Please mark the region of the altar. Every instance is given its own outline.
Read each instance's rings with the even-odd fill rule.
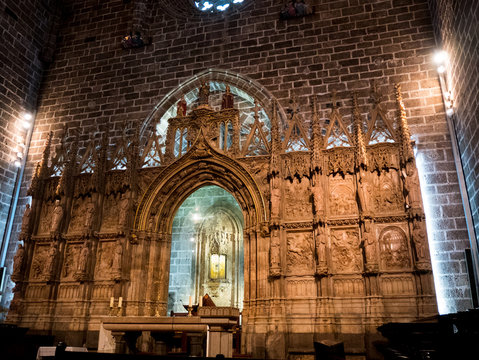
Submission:
[[[134,353],[139,351],[137,344],[140,337],[145,338],[151,337],[150,341],[154,342],[154,352],[160,355],[165,355],[180,352],[186,355],[214,357],[219,354],[229,357],[233,357],[233,331],[237,328],[239,319],[239,309],[229,307],[200,307],[196,316],[176,316],[170,317],[166,316],[146,317],[130,316],[106,317],[102,319],[99,337],[98,351],[112,353]]]

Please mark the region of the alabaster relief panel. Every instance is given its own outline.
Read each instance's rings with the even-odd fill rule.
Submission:
[[[115,260],[115,241],[101,241],[98,246],[97,261],[95,269],[95,279],[111,279]]]
[[[49,258],[49,252],[50,248],[49,243],[41,244],[37,243],[35,247],[34,254],[31,266],[30,275],[30,280],[43,280],[44,276],[46,276],[49,270],[50,262],[48,258]]]
[[[110,282],[110,284],[101,284],[96,283],[93,287],[92,296],[93,299],[110,299],[113,293],[113,286]]]
[[[349,296],[347,297],[356,296],[365,296],[364,289],[364,282],[362,278],[334,278],[333,283],[333,290],[335,296]]]
[[[402,194],[402,190],[399,175],[397,171],[393,169],[389,171],[382,171],[378,176],[376,172],[372,174],[374,190],[373,195],[375,209],[378,213],[391,212],[404,211],[404,198]]]
[[[338,228],[330,230],[331,252],[331,258],[334,272],[341,273],[347,273],[358,272],[362,270],[362,259],[360,247],[359,232],[358,228]]]
[[[118,205],[119,199],[119,195],[112,194],[104,198],[103,213],[101,227],[101,231],[104,232],[113,231],[117,228],[119,215],[119,209]]]
[[[79,257],[81,249],[81,245],[77,244],[67,243],[65,251],[65,256],[63,264],[61,275],[62,279],[67,280],[73,280],[74,272],[77,270]]]
[[[288,278],[286,284],[287,296],[291,298],[299,298],[312,297],[316,296],[316,287],[314,278],[306,279],[301,278],[297,279],[293,278]]]
[[[355,187],[353,182],[353,178],[351,175],[347,175],[343,178],[340,174],[335,176],[329,176],[329,211],[330,215],[335,217],[350,216],[358,215],[358,207],[355,194]]]
[[[50,230],[52,222],[52,218],[53,210],[55,206],[56,205],[52,202],[47,201],[42,204],[42,207],[39,222],[37,233],[40,235],[47,234],[51,231]]]
[[[312,218],[312,207],[310,198],[309,183],[309,179],[303,177],[301,180],[295,177],[291,180],[289,179],[284,182],[284,216],[286,220],[304,220]]]
[[[74,199],[72,206],[68,232],[71,233],[79,233],[89,228],[93,219],[94,211],[94,204],[90,196],[85,198],[80,198]]]
[[[311,232],[289,232],[287,235],[287,270],[290,275],[308,275],[314,273],[314,256],[313,258],[314,246],[313,237]]]
[[[405,232],[406,224],[401,224],[401,225],[378,227],[380,250],[380,254],[381,268],[385,270],[408,270],[411,265],[410,248],[409,250],[408,239]]]
[[[260,160],[256,160],[252,158],[248,158],[248,161],[242,161],[243,164],[254,178],[261,191],[265,198],[269,198],[270,189],[268,177],[268,173],[269,163],[268,159]]]
[[[411,295],[415,293],[415,289],[414,280],[411,275],[404,275],[400,276],[381,276],[380,281],[381,293],[384,295]]]

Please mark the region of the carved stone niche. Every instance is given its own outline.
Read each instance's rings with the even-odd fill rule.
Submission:
[[[408,239],[404,229],[408,226],[405,224],[398,224],[396,225],[390,225],[378,228],[379,236],[381,269],[386,270],[410,270],[411,264],[411,259]]]
[[[358,205],[356,200],[354,183],[352,175],[347,175],[343,178],[340,174],[335,176],[329,176],[329,214],[333,217],[341,217],[358,216]]]
[[[337,273],[357,273],[362,271],[362,259],[360,247],[359,232],[358,228],[348,227],[350,228],[334,228],[330,230],[330,237],[331,259],[333,271]]]
[[[314,257],[314,242],[312,232],[300,232],[292,231],[287,233],[287,251],[286,258],[288,275],[314,275],[315,268]]]
[[[65,249],[65,256],[61,273],[61,280],[74,280],[74,275],[78,267],[79,256],[81,249],[81,243],[67,243]]]
[[[398,171],[391,169],[388,171],[382,171],[377,177],[373,177],[374,181],[374,188],[373,193],[374,203],[374,207],[378,213],[404,211],[404,200],[400,183],[400,177]]]
[[[83,232],[89,229],[92,223],[94,214],[94,203],[90,197],[86,197],[84,198],[77,198],[73,200],[73,204],[72,206],[68,232],[74,234]]]
[[[303,177],[301,180],[295,177],[291,180],[285,180],[284,187],[284,216],[286,220],[299,220],[312,219],[312,211],[310,189],[310,182],[308,178]]]
[[[119,211],[119,207],[120,195],[118,194],[111,194],[106,196],[104,200],[102,221],[101,226],[101,232],[115,231],[118,227]]]
[[[43,280],[47,270],[45,266],[48,254],[49,248],[49,243],[42,243],[36,242],[33,257],[31,264],[30,275],[30,281],[39,281]]]

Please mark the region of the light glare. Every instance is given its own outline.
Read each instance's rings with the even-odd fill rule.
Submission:
[[[444,51],[439,51],[434,54],[433,61],[438,65],[445,64],[446,60],[447,62],[448,57],[447,53]]]

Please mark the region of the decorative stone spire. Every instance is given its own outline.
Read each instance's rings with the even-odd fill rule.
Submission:
[[[136,176],[140,160],[139,148],[140,128],[141,127],[137,126],[133,135],[129,146],[127,150],[127,163],[126,176],[126,180],[129,186],[132,191],[136,191],[137,182],[136,180]]]
[[[279,127],[277,115],[277,104],[276,99],[273,103],[272,110],[273,114],[271,124],[271,155],[270,172],[273,176],[279,173],[280,165],[279,160],[281,145],[280,140]]]
[[[51,145],[53,133],[51,130],[49,134],[48,134],[44,150],[42,155],[42,159],[38,162],[35,168],[30,186],[27,192],[27,195],[32,196],[38,192],[41,180],[45,179],[48,175],[49,167],[48,169],[48,164],[50,156],[51,149]]]
[[[74,139],[66,158],[65,163],[64,169],[60,178],[55,194],[58,198],[62,195],[68,196],[72,194],[73,190],[74,173],[76,169],[77,164],[78,142],[78,132]]]
[[[321,151],[323,144],[323,138],[321,134],[321,127],[318,113],[317,112],[317,101],[316,96],[312,96],[312,126],[311,157],[311,168],[312,172],[321,170]]]
[[[402,97],[400,84],[395,84],[395,90],[396,100],[398,115],[398,136],[400,140],[401,146],[400,150],[401,157],[401,161],[403,165],[410,161],[414,159],[414,155],[411,143],[411,136],[407,121],[405,108]]]
[[[362,167],[367,167],[367,159],[366,150],[363,137],[362,126],[362,122],[358,104],[357,97],[357,92],[354,92],[352,102],[353,100],[353,121],[354,133],[355,159],[355,165],[357,168]]]

